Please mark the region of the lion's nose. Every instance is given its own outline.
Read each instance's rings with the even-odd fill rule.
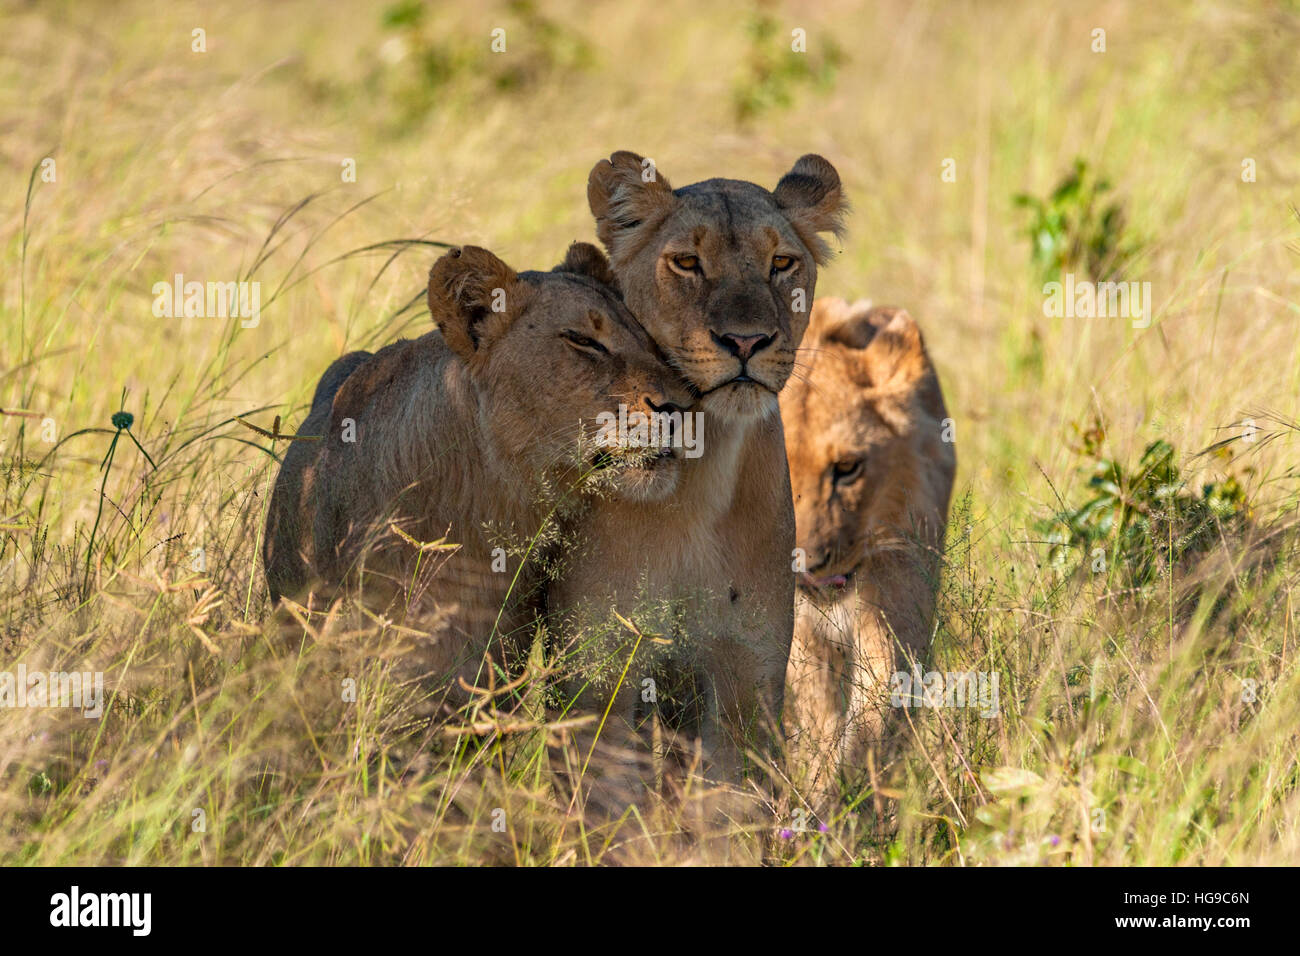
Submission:
[[[743,335],[728,333],[720,336],[715,333],[711,333],[715,342],[730,354],[736,356],[743,362],[748,360],[751,356],[774,342],[776,335]]]

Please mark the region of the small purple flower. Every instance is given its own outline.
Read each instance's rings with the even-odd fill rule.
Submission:
[[[820,833],[824,833],[828,832],[829,828],[827,824],[823,822],[819,824],[818,830]]]
[[[781,839],[788,840],[793,838],[793,831],[788,828],[784,828],[779,831],[779,836]]]
[[[101,759],[94,762],[95,769],[101,771],[107,769],[108,765],[108,761],[105,759]]]
[[[1049,837],[1049,845],[1054,848],[1060,844],[1060,837],[1054,834]]]

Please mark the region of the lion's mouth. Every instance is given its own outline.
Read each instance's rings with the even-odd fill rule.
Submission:
[[[804,572],[799,575],[798,585],[806,591],[821,596],[836,596],[850,589],[858,569],[857,565],[844,572],[829,574],[814,574],[810,572]]]
[[[662,466],[675,457],[675,450],[671,447],[663,447],[658,449],[648,448],[622,454],[614,454],[603,450],[592,457],[590,464],[593,470],[604,471],[613,468],[626,471],[653,471]]]
[[[631,467],[636,467],[645,470],[654,470],[676,457],[674,449],[670,447],[663,447],[653,453],[638,457]]]
[[[766,383],[743,372],[736,376],[708,389],[703,390],[699,393],[701,398],[732,386],[744,387],[749,386],[754,386],[776,394],[778,392]]]

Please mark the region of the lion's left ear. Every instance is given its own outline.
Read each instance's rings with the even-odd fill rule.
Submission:
[[[844,232],[844,218],[848,211],[848,205],[842,194],[840,178],[832,164],[818,154],[806,154],[781,179],[773,192],[776,202],[812,253],[816,262],[823,265],[828,260],[831,252],[829,245],[821,238],[820,233],[831,233],[839,238]]]

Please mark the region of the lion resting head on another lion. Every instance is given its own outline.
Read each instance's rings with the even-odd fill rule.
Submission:
[[[278,475],[268,513],[263,559],[272,596],[299,596],[312,585],[329,594],[344,582],[361,583],[364,601],[432,635],[408,658],[430,675],[456,675],[475,685],[490,645],[498,663],[515,655],[532,635],[541,556],[590,505],[591,474],[596,473],[607,497],[643,502],[668,498],[678,483],[682,458],[671,448],[602,447],[600,421],[623,405],[646,413],[683,408],[691,397],[609,286],[608,264],[596,247],[576,242],[556,271],[517,273],[486,249],[468,246],[444,254],[431,269],[427,301],[439,330],[368,353],[344,355],[324,374],[301,433],[324,436],[321,442],[294,442]],[[455,547],[430,551],[419,544],[441,540]]]

